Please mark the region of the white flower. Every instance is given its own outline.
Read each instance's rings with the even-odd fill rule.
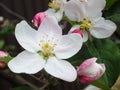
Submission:
[[[105,20],[102,16],[102,12],[101,12],[105,6],[105,0],[87,0],[86,2],[75,0],[71,0],[67,2],[64,6],[65,14],[70,20],[78,22],[78,25],[73,26],[74,29],[71,29],[70,32],[76,28],[76,29],[80,29],[83,33],[83,40],[86,41],[87,41],[88,37],[88,31],[93,37],[98,38],[106,38],[112,35],[115,30],[116,30],[116,26],[113,22],[109,20]]]
[[[82,43],[82,39],[79,34],[62,35],[62,30],[58,24],[56,19],[54,17],[48,16],[47,16],[42,22],[40,26],[37,31],[33,29],[24,21],[20,22],[16,27],[15,31],[15,35],[18,41],[23,48],[26,49],[26,50],[22,52],[16,57],[8,63],[8,66],[13,72],[18,73],[24,73],[33,74],[38,72],[44,68],[44,70],[53,76],[69,82],[73,81],[76,79],[77,73],[74,67],[68,62],[61,59],[66,59],[73,56],[75,54],[81,49]],[[78,40],[81,40],[81,42],[78,42]]]
[[[62,18],[63,17],[64,5],[66,2],[66,0],[51,0],[53,1],[49,2],[48,6],[50,7],[47,11],[46,9],[46,13],[49,15],[55,16],[58,21],[60,21]]]

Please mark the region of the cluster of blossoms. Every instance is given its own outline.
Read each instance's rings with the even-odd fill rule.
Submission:
[[[36,30],[29,26],[26,21],[22,21],[18,24],[17,25],[15,29],[15,34],[16,38],[19,43],[25,50],[22,52],[8,63],[8,68],[9,66],[10,70],[16,73],[21,73],[34,74],[44,69],[46,72],[55,77],[69,82],[75,81],[77,77],[77,75],[81,83],[88,83],[92,82],[96,80],[101,76],[102,76],[105,71],[105,65],[96,63],[97,58],[94,57],[86,60],[76,69],[72,64],[65,60],[71,57],[77,53],[78,53],[82,46],[84,42],[88,40],[90,35],[91,35],[96,38],[106,38],[112,35],[116,29],[116,25],[112,22],[109,20],[105,20],[102,16],[102,10],[104,9],[105,5],[105,0],[68,0],[70,1],[64,0],[52,0],[48,5],[50,8],[44,12],[37,13],[34,17],[32,21],[34,24],[38,29],[39,30]],[[62,29],[58,23],[59,22],[64,18],[68,18],[66,19],[75,23],[74,24],[66,35],[63,35],[62,30]]]

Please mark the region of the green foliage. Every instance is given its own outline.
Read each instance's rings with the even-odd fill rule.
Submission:
[[[2,49],[4,45],[4,40],[0,40],[0,49]]]
[[[10,56],[5,56],[7,57],[0,58],[0,61],[5,61],[3,62],[7,63],[13,58]]]
[[[96,83],[94,81],[94,85],[98,86],[99,87],[103,89],[101,90],[108,90],[105,88],[108,88],[109,86],[109,88],[114,84],[120,73],[120,51],[116,44],[112,41],[108,39],[104,39],[100,40],[96,39],[92,41],[89,40],[86,44],[85,42],[82,48],[78,54],[71,58],[70,59],[69,61],[73,64],[78,66],[79,65],[84,61],[82,60],[88,59],[86,58],[96,57],[98,58],[97,62],[100,63],[104,63],[106,67],[106,70],[104,74]]]
[[[106,0],[106,9],[105,7],[106,10],[110,9],[111,6],[114,5],[115,2],[119,0]]]

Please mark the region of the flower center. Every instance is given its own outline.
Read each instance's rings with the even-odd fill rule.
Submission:
[[[52,8],[57,12],[59,10],[60,10],[61,3],[57,0],[51,0],[53,1],[49,2],[48,6],[51,8]]]
[[[86,30],[89,30],[91,26],[91,23],[90,18],[86,17],[88,18],[84,18],[81,22],[80,20],[80,30],[84,30],[82,31]]]
[[[44,57],[42,58],[45,60],[47,60],[49,57],[54,56],[54,49],[57,44],[55,43],[55,39],[53,38],[50,39],[52,40],[48,39],[51,38],[47,36],[47,38],[42,37],[44,38],[41,40],[40,39],[40,44],[38,45],[42,48],[41,49],[39,52],[38,50],[38,54]],[[45,41],[45,39],[46,39],[46,40]]]

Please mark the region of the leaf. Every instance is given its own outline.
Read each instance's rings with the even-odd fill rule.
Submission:
[[[104,74],[100,79],[95,82],[94,83],[95,86],[97,86],[103,90],[110,90],[107,88],[112,88],[110,87],[114,84],[118,77],[120,73],[120,51],[116,44],[112,41],[108,39],[102,39],[100,40],[96,39],[92,41],[89,41],[85,43],[84,44],[81,50],[74,56],[67,61],[71,62],[74,66],[79,66],[84,60],[92,57],[96,57],[98,58],[97,62],[100,63],[104,63],[106,67],[106,70]]]
[[[119,0],[106,0],[106,5],[105,10],[111,9],[109,8],[113,5],[114,5],[115,2]]]
[[[91,55],[95,55],[98,59],[97,62],[102,63],[104,63],[106,67],[106,70],[104,74],[98,81],[101,83],[105,84],[105,85],[110,87],[114,84],[118,77],[120,73],[120,51],[116,44],[112,41],[108,39],[101,40],[97,40],[97,39],[93,41],[93,43],[89,41],[88,46],[87,44],[88,48],[88,49],[91,54]]]
[[[5,56],[7,57],[0,58],[0,61],[5,61],[3,62],[7,63],[13,58],[10,56]]]

